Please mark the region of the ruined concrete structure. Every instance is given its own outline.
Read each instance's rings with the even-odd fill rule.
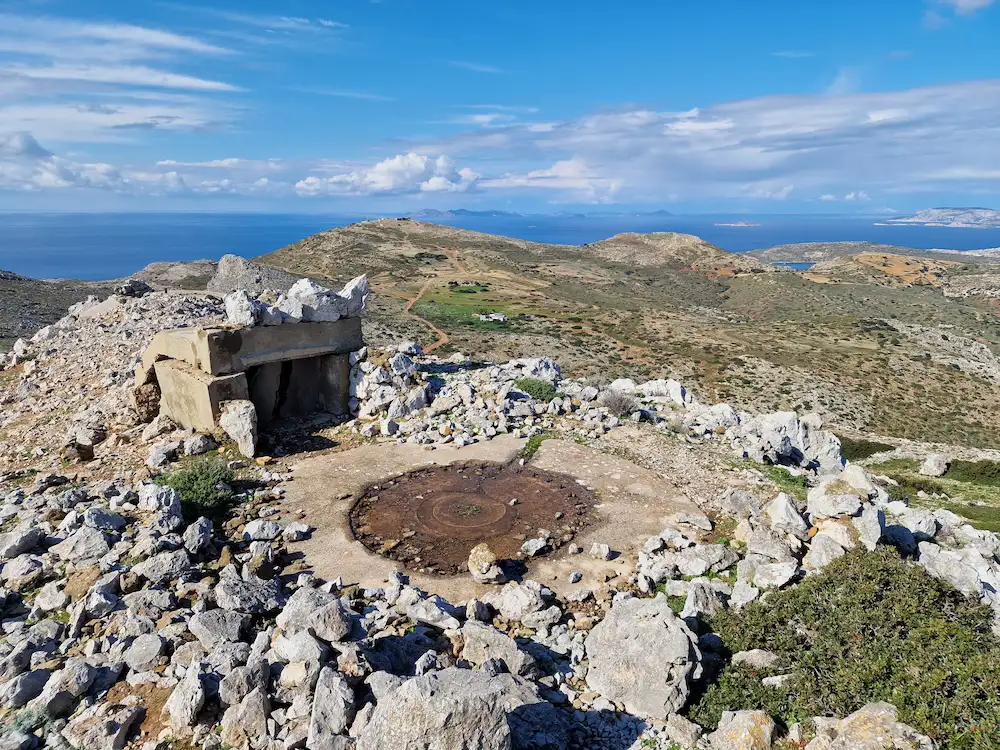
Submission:
[[[256,409],[258,426],[264,427],[275,419],[324,411],[342,415],[348,414],[350,367],[349,355],[363,346],[360,316],[329,322],[304,322],[274,326],[189,328],[166,330],[157,334],[145,352],[137,374],[136,397],[138,401],[158,398],[158,410],[180,426],[201,431],[209,431],[217,428],[224,403],[228,401],[250,400]]]

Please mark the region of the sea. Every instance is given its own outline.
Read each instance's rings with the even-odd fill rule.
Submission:
[[[0,213],[0,269],[35,278],[69,278],[101,280],[125,277],[156,261],[216,260],[228,252],[253,258],[321,231],[375,217],[337,214],[202,213]],[[794,215],[757,216],[707,215],[677,216],[621,216],[500,216],[437,218],[436,223],[539,242],[578,245],[597,241],[622,232],[674,231],[693,234],[729,251],[742,252],[776,245],[808,242],[865,241],[923,249],[969,250],[1000,247],[1000,229],[975,229],[878,224],[883,218]],[[739,222],[752,222],[756,226],[725,226]]]

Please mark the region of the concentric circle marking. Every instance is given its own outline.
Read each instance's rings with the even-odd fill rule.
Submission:
[[[467,573],[468,552],[477,544],[485,541],[500,559],[517,559],[522,544],[545,529],[550,540],[549,549],[555,549],[596,520],[594,494],[567,476],[532,468],[480,462],[421,468],[364,490],[352,508],[349,520],[353,535],[371,551],[403,563],[408,568],[441,574]]]

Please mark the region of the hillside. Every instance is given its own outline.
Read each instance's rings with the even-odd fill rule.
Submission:
[[[611,262],[644,267],[663,267],[679,270],[689,269],[714,275],[733,276],[741,273],[762,272],[768,269],[766,265],[752,258],[727,252],[693,235],[676,233],[662,232],[646,234],[623,233],[598,242],[585,245],[581,251]]]
[[[70,280],[45,280],[31,279],[9,272],[0,270],[0,351],[6,351],[16,339],[32,335],[40,328],[62,317],[69,306],[84,299],[90,295],[108,295],[115,282],[90,282]]]
[[[994,396],[1000,380],[996,274],[988,256],[957,263],[954,253],[919,258],[908,249],[820,244],[812,252],[858,256],[823,273],[767,272],[760,258],[728,253],[689,235],[621,235],[583,247],[541,244],[408,220],[381,220],[323,232],[259,258],[265,264],[342,283],[360,273],[369,272],[376,295],[368,336],[412,338],[440,353],[455,351],[494,358],[546,354],[557,357],[570,374],[608,380],[626,372],[681,379],[707,398],[749,408],[816,410],[840,429],[979,446],[1000,447],[1000,405]],[[479,320],[478,313],[503,313],[508,321]]]
[[[995,262],[997,258],[996,251],[923,250],[899,246],[865,242],[814,242],[782,245],[751,251],[746,254],[767,263],[815,263],[862,254],[885,254],[900,255],[948,261],[960,260],[969,263],[982,263]]]
[[[939,226],[961,228],[995,228],[1000,227],[1000,211],[984,208],[934,208],[922,210],[911,216],[888,219],[885,223],[894,224],[910,224],[924,226]]]

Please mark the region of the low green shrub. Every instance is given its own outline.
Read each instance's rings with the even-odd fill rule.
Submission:
[[[984,460],[978,461],[954,460],[950,464],[944,477],[950,480],[966,482],[982,485],[1000,487],[1000,462]]]
[[[206,457],[192,460],[160,476],[156,481],[160,484],[173,488],[180,493],[183,516],[189,523],[201,516],[220,521],[235,502],[235,495],[230,485],[235,478],[233,470],[228,467],[224,461],[216,457]]]
[[[520,457],[527,461],[531,459],[537,452],[541,446],[542,442],[552,437],[551,433],[541,433],[529,437],[525,445],[520,452]]]
[[[895,446],[888,444],[861,438],[855,439],[839,434],[837,436],[841,442],[841,450],[843,457],[849,461],[859,461],[881,452],[889,451],[893,450]]]
[[[543,402],[549,402],[555,397],[556,393],[554,385],[549,381],[537,378],[522,378],[515,381],[515,386],[521,391],[525,393],[535,400]]]
[[[990,610],[927,574],[921,567],[903,560],[893,549],[881,549],[875,552],[853,551],[829,564],[821,573],[737,611],[719,613],[710,624],[731,652],[760,648],[775,652],[779,660],[767,671],[728,666],[689,709],[689,716],[703,725],[716,727],[723,710],[763,709],[787,725],[814,716],[844,716],[875,700],[894,703],[902,720],[950,750],[984,750],[1000,746],[1000,641],[992,634]],[[763,688],[759,680],[768,674],[791,674],[783,688]]]

